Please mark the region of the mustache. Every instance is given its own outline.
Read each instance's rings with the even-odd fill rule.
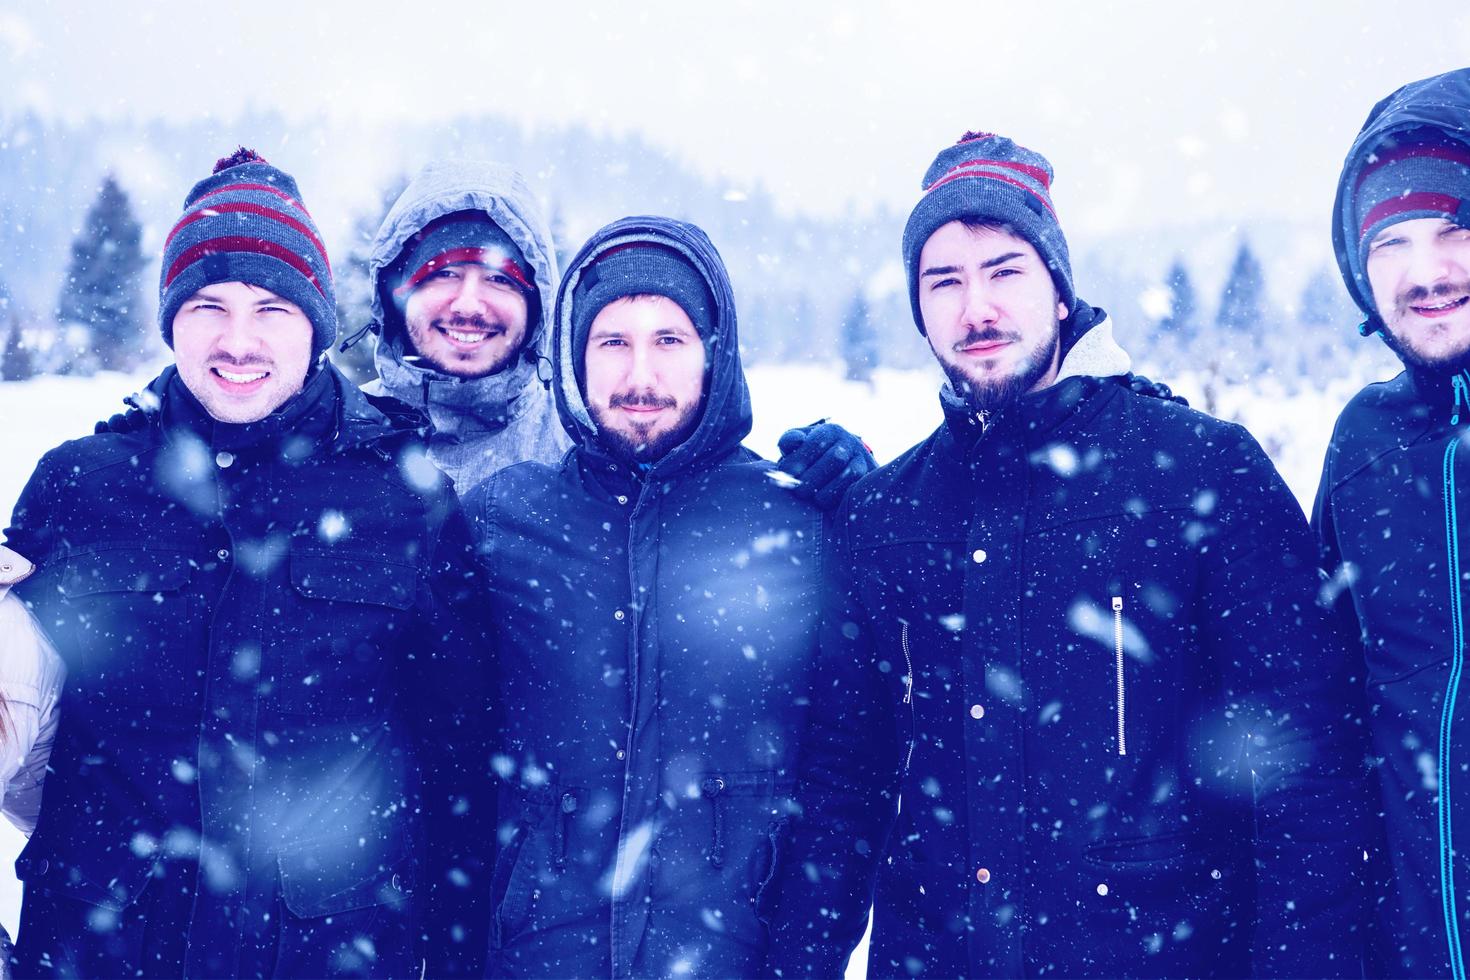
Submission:
[[[436,319],[431,322],[432,327],[441,329],[446,328],[462,330],[467,329],[474,329],[486,332],[503,332],[504,328],[502,324],[490,321],[479,315],[465,316],[456,314],[448,317]]]
[[[660,395],[652,391],[627,391],[615,393],[609,397],[609,408],[615,408],[623,406],[638,406],[654,408],[676,408],[678,403],[674,398],[666,395]]]
[[[1396,306],[1400,312],[1410,306],[1421,305],[1426,299],[1457,298],[1470,295],[1470,281],[1457,283],[1447,282],[1438,283],[1432,287],[1422,286],[1412,286],[1399,293],[1396,298]]]
[[[957,353],[970,346],[981,343],[1008,342],[1013,343],[1021,341],[1019,333],[1003,331],[996,327],[992,326],[978,330],[971,328],[966,335],[953,345],[953,351]]]

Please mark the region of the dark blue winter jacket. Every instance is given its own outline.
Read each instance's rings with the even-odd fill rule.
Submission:
[[[1461,549],[1470,549],[1470,531],[1458,509],[1470,478],[1464,440],[1470,423],[1470,374],[1415,369],[1359,392],[1340,415],[1328,450],[1313,516],[1336,605],[1350,633],[1361,638],[1385,846],[1374,862],[1377,923],[1372,971],[1403,976],[1465,976],[1467,963],[1461,937],[1470,938],[1470,783],[1470,692],[1462,689],[1465,642],[1465,571],[1460,564]],[[1359,230],[1351,225],[1350,195],[1362,166],[1385,135],[1430,125],[1470,142],[1470,70],[1461,70],[1407,85],[1374,107],[1345,161],[1334,217],[1334,242],[1344,279],[1372,329],[1379,328],[1370,288],[1355,255]]]
[[[772,467],[739,445],[751,427],[751,404],[739,357],[733,296],[722,261],[702,231],[661,218],[629,218],[603,229],[575,257],[563,283],[555,321],[555,389],[561,417],[576,444],[557,468],[529,462],[502,470],[469,496],[465,505],[483,545],[506,707],[496,767],[502,780],[492,936],[492,971],[506,976],[749,976],[759,968],[765,951],[764,905],[793,783],[794,757],[817,640],[823,515],[769,479]],[[605,453],[574,377],[570,296],[584,269],[602,252],[631,240],[655,241],[683,252],[706,277],[718,312],[712,335],[705,338],[709,369],[702,419],[690,437],[642,473]]]
[[[148,389],[146,425],[67,442],[44,456],[18,502],[7,541],[40,567],[17,591],[45,626],[70,671],[39,826],[16,864],[26,887],[20,942],[21,976],[44,967],[75,975],[417,974],[422,946],[424,818],[453,808],[448,793],[480,714],[483,671],[472,619],[473,545],[451,486],[429,462],[417,431],[393,423],[328,364],[283,409],[256,424],[232,425],[211,420],[171,367]],[[176,951],[183,961],[157,961],[160,949]]]
[[[1073,361],[1111,343],[1103,320],[1084,332],[1063,362],[1063,380],[994,417],[973,415],[945,388],[945,420],[930,438],[856,485],[837,518],[823,650],[800,767],[800,817],[783,860],[769,967],[784,977],[839,976],[874,904],[869,976],[1358,976],[1362,798],[1358,725],[1342,647],[1324,628],[1313,545],[1302,512],[1260,448],[1244,429],[1130,390],[1119,371],[1078,372]]]

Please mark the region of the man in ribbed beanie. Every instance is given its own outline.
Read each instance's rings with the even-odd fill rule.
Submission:
[[[241,282],[265,289],[294,303],[311,321],[313,359],[330,347],[337,333],[336,307],[331,270],[321,238],[292,177],[243,146],[233,155],[219,160],[210,176],[198,182],[188,194],[183,213],[166,239],[161,265],[159,319],[164,341],[173,348],[173,320],[185,301],[204,287],[225,282]]]
[[[914,319],[921,333],[925,330],[919,307],[918,264],[922,248],[933,233],[948,222],[961,219],[1007,226],[1037,249],[1054,281],[1062,303],[1070,312],[1076,299],[1067,244],[1049,195],[1054,170],[1043,156],[999,135],[969,131],[954,144],[941,150],[922,178],[923,195],[913,209],[903,232],[902,249]]]

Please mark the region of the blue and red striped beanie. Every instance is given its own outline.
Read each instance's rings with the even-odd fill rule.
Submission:
[[[165,343],[173,347],[172,324],[179,309],[193,294],[210,285],[236,281],[260,287],[295,303],[313,323],[313,357],[331,347],[337,332],[336,306],[330,265],[321,238],[292,178],[243,146],[233,155],[218,162],[212,175],[197,183],[186,198],[183,213],[165,241],[161,266],[159,320]]]
[[[1358,270],[1366,281],[1366,259],[1369,245],[1381,230],[1400,221],[1438,216],[1470,228],[1470,146],[1434,128],[1420,128],[1391,134],[1371,153],[1356,179],[1353,197],[1354,222],[1358,230],[1357,254]]]
[[[924,194],[911,212],[903,234],[902,247],[913,315],[921,334],[924,330],[918,297],[919,261],[923,246],[937,229],[954,220],[971,219],[1009,225],[1017,235],[1029,242],[1047,265],[1063,304],[1072,311],[1076,300],[1067,245],[1049,194],[1054,171],[1043,156],[994,133],[967,132],[958,142],[940,151],[922,179]]]

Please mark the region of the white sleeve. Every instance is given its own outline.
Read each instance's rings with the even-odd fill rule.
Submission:
[[[4,703],[3,729],[0,733],[0,812],[25,834],[33,832],[40,807],[41,789],[57,724],[57,706],[64,678],[64,666],[41,628],[18,597],[0,593],[0,696]]]

